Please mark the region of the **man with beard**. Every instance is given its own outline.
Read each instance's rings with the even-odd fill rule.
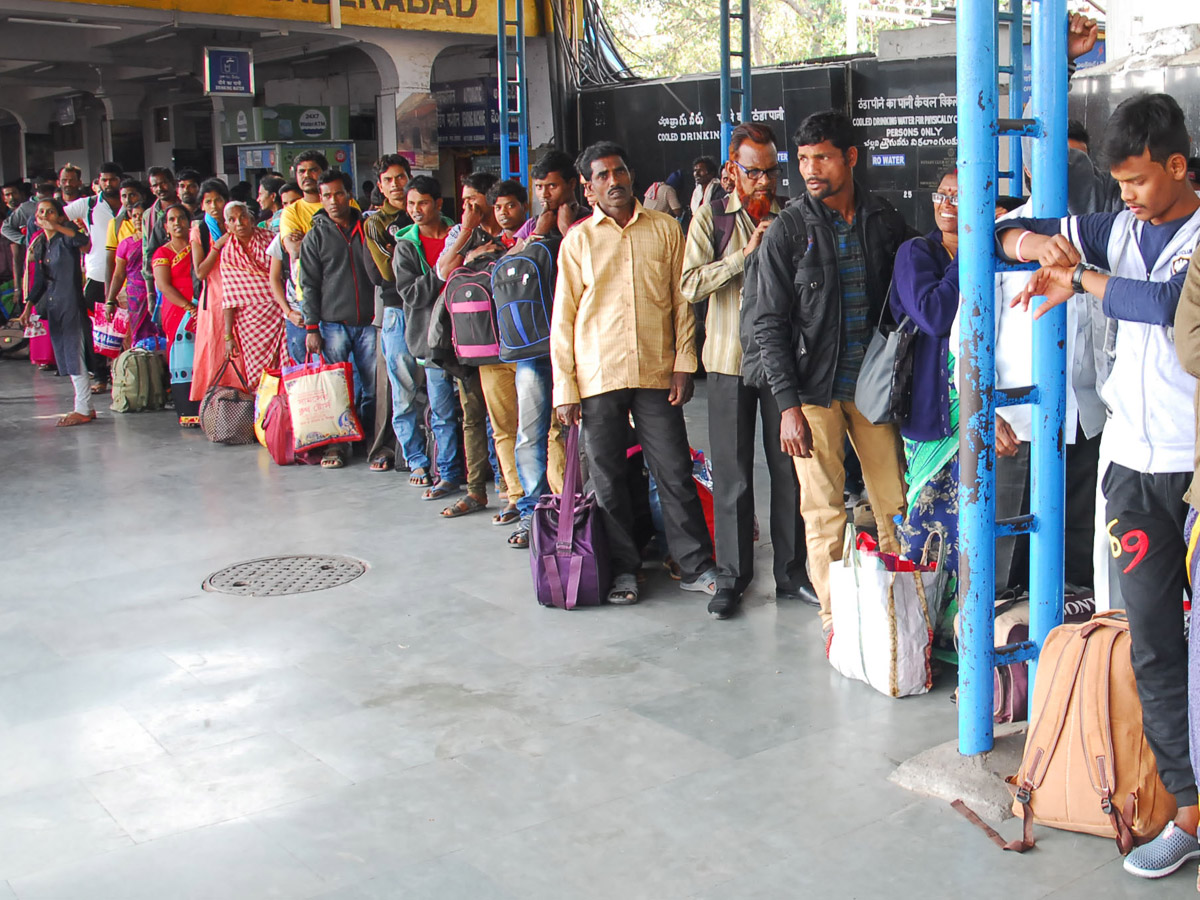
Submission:
[[[724,619],[735,613],[753,576],[755,502],[753,484],[756,418],[761,418],[764,448],[771,480],[770,523],[776,598],[818,604],[806,572],[805,535],[794,465],[779,442],[780,411],[759,372],[743,371],[743,350],[740,338],[743,281],[757,276],[757,267],[750,263],[766,231],[780,211],[775,189],[781,172],[773,130],[760,123],[742,123],[732,132],[729,153],[734,192],[698,209],[688,231],[680,290],[691,304],[708,299],[703,362],[706,371],[718,573],[717,590],[708,607],[714,617]]]
[[[165,216],[167,208],[179,202],[175,175],[170,168],[154,166],[148,170],[149,187],[155,198],[154,202],[144,211],[142,225],[142,260],[143,277],[147,285],[153,287],[154,281],[151,266],[153,254],[168,241],[165,226]]]
[[[103,303],[106,295],[106,285],[111,271],[106,242],[109,226],[121,211],[119,188],[122,178],[122,168],[114,162],[105,162],[100,166],[96,180],[97,192],[94,196],[80,198],[65,207],[66,216],[91,237],[90,248],[84,258],[84,299],[88,309],[94,309],[97,303]],[[109,366],[106,358],[93,352],[90,346],[84,346],[88,364],[93,376],[93,392],[103,390],[108,381]]]
[[[119,189],[121,208],[112,221],[108,224],[106,249],[107,253],[107,279],[111,280],[114,271],[117,248],[122,240],[138,234],[138,228],[131,214],[136,207],[144,208],[149,202],[149,191],[143,183],[133,178],[125,178],[120,182]],[[108,285],[106,284],[106,297]]]
[[[176,175],[178,199],[189,211],[194,219],[202,215],[202,211],[200,207],[200,186],[204,179],[196,170],[189,168],[182,168]]]
[[[916,235],[893,206],[856,183],[852,173],[858,157],[851,121],[843,114],[831,111],[809,115],[795,132],[796,160],[808,193],[784,209],[761,240],[753,335],[760,348],[764,372],[781,413],[780,443],[784,452],[795,458],[811,576],[818,597],[825,643],[833,630],[829,590],[829,566],[841,558],[844,527],[845,440],[848,434],[859,458],[878,529],[880,550],[898,553],[893,519],[906,511],[898,431],[894,425],[875,425],[866,419],[854,404],[855,388],[872,329],[886,302],[896,251],[902,242]]]
[[[82,170],[73,164],[68,163],[61,168],[58,175],[58,190],[59,196],[64,206],[68,205],[78,199],[87,195],[87,190],[82,181]]]
[[[628,462],[630,415],[658,489],[668,545],[681,568],[683,590],[714,594],[717,574],[712,559],[712,545],[695,485],[682,406],[691,398],[696,367],[693,314],[678,285],[683,261],[683,238],[677,221],[668,215],[643,208],[632,192],[633,177],[625,150],[614,143],[603,142],[587,147],[579,158],[578,171],[590,184],[596,208],[591,217],[571,229],[560,246],[551,336],[554,404],[559,421],[566,426],[581,424],[582,445],[609,541],[614,579],[607,600],[623,606],[638,603],[641,554],[634,533],[633,494]]]

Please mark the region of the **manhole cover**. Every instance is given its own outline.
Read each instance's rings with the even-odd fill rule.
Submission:
[[[272,596],[317,591],[332,588],[348,583],[366,572],[366,564],[359,560],[342,556],[297,555],[256,559],[237,563],[212,574],[203,582],[203,588],[208,591],[247,596]]]

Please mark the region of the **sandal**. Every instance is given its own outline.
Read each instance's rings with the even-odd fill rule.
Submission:
[[[426,490],[422,496],[422,500],[430,501],[444,499],[457,493],[462,490],[461,486],[456,483],[449,482],[443,480]]]
[[[385,472],[390,471],[393,467],[393,459],[385,454],[381,454],[370,459],[369,467],[369,471],[376,472]]]
[[[607,595],[608,603],[615,605],[632,605],[637,603],[639,599],[638,592],[638,582],[635,574],[623,574],[616,577]]]
[[[441,516],[445,518],[454,518],[464,516],[476,512],[481,511],[486,508],[486,501],[482,502],[469,493],[441,511]]]
[[[515,505],[509,505],[492,517],[492,524],[495,526],[502,526],[509,525],[519,520],[520,515]]]
[[[682,581],[682,571],[680,566],[671,556],[667,556],[663,562],[663,566],[668,572],[670,578],[675,581]]]
[[[100,382],[94,382],[91,386],[91,394],[96,395],[109,392],[109,387],[107,384]],[[49,367],[47,366],[41,366],[43,370]]]
[[[327,451],[321,458],[320,467],[324,469],[339,469],[345,466],[345,462],[339,450],[334,448]]]
[[[412,470],[409,480],[410,485],[416,487],[428,487],[432,485],[432,479],[427,470],[419,467]]]
[[[507,545],[515,549],[528,549],[530,542],[530,530],[523,525],[512,533],[507,540]]]
[[[716,592],[717,569],[710,568],[691,581],[681,582],[680,586],[682,590],[688,591],[705,593],[711,596]]]
[[[88,415],[84,415],[74,411],[60,418],[56,423],[56,427],[69,427],[86,424],[96,419],[96,413],[94,410]]]

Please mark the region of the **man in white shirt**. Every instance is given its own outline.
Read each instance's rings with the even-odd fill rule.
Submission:
[[[693,175],[695,182],[695,186],[690,203],[690,208],[693,216],[702,205],[711,202],[714,190],[719,186],[717,181],[718,165],[712,157],[702,156],[693,161]]]

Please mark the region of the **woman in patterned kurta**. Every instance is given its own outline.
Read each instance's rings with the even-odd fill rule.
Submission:
[[[226,228],[231,237],[221,250],[220,269],[223,288],[224,332],[226,356],[239,360],[250,389],[256,388],[263,369],[278,363],[284,331],[282,313],[273,296],[269,275],[270,259],[267,251],[272,239],[270,232],[257,227],[246,205],[240,202],[229,202],[224,209]]]

